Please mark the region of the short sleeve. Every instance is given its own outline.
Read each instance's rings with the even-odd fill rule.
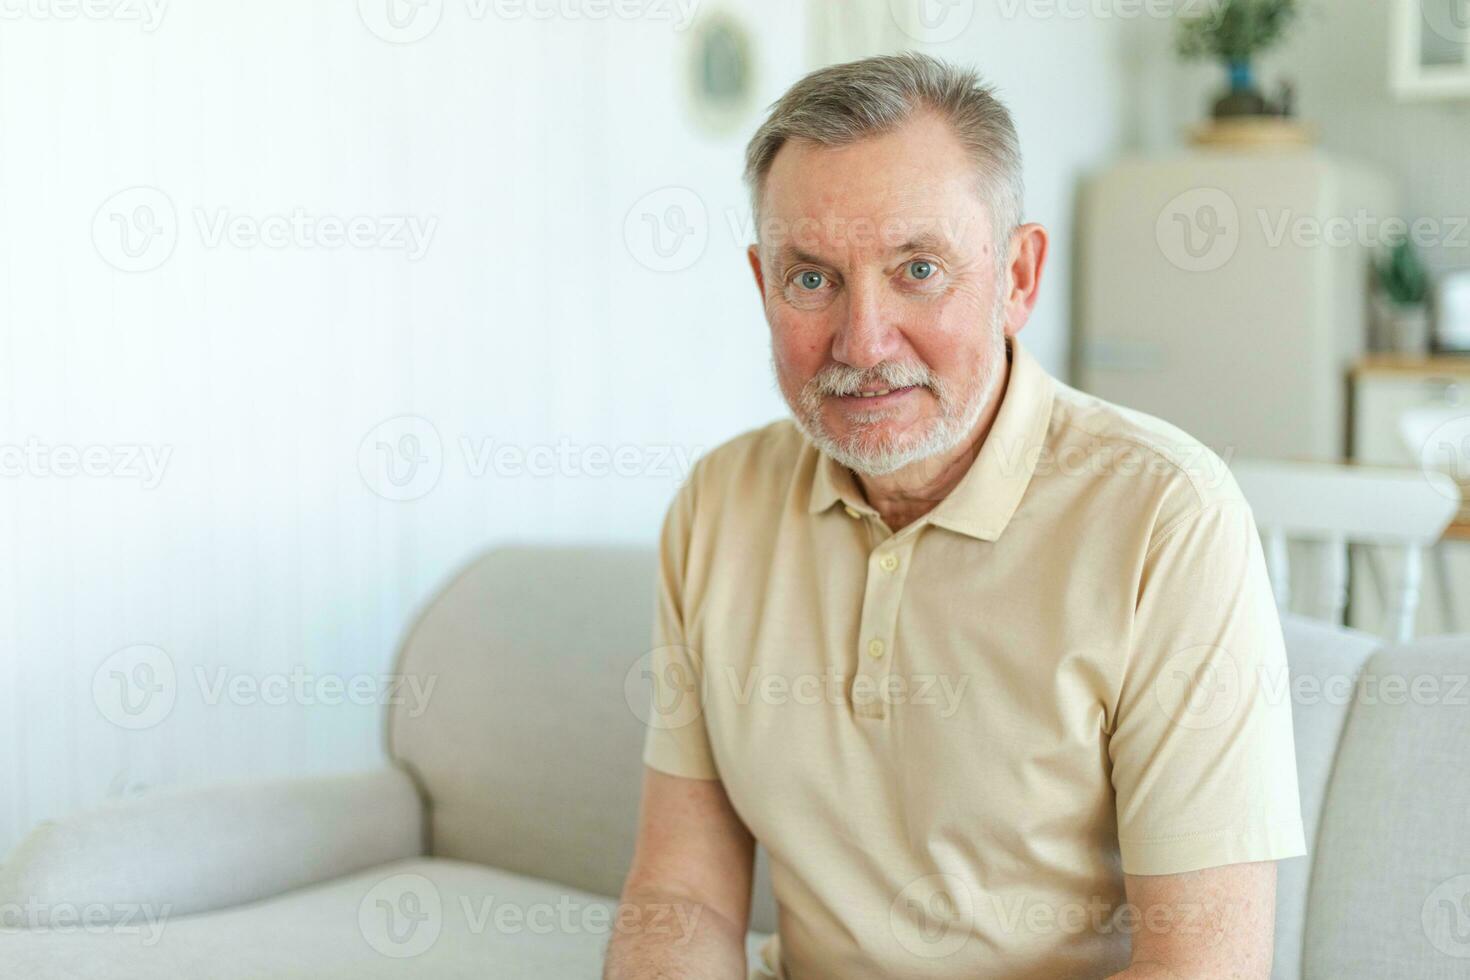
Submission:
[[[1305,853],[1296,770],[1286,659],[1279,617],[1267,576],[1259,537],[1247,503],[1234,497],[1208,504],[1160,532],[1148,549],[1140,582],[1129,655],[1120,688],[1109,746],[1123,872],[1140,875],[1172,874],[1237,863],[1283,859]]]
[[[643,760],[647,766],[672,775],[700,779],[718,779],[718,773],[710,750],[703,709],[703,665],[699,652],[690,646],[686,632],[686,576],[693,524],[696,480],[699,470],[697,465],[668,510],[661,532],[652,643],[645,670],[652,683],[651,701],[645,720],[647,724]]]

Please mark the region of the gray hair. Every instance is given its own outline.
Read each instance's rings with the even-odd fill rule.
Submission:
[[[772,105],[770,115],[750,141],[746,153],[745,179],[750,188],[753,212],[759,228],[761,202],[768,173],[779,150],[789,140],[803,140],[830,146],[841,146],[893,130],[924,108],[938,113],[947,120],[976,163],[982,191],[988,201],[998,244],[1021,223],[1023,200],[1022,162],[1019,141],[1010,113],[973,70],[960,68],[921,53],[907,52],[824,67],[803,77]]]

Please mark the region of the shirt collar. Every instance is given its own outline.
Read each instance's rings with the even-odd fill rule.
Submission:
[[[1039,460],[1050,420],[1054,394],[1053,380],[1015,338],[1010,338],[1011,366],[1000,409],[973,464],[955,488],[923,520],[983,540],[994,541],[1000,536],[1018,506]],[[876,511],[868,504],[852,472],[818,450],[808,510],[812,514],[823,513],[839,502],[857,513],[875,515]]]

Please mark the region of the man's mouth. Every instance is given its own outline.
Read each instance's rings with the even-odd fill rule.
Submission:
[[[900,396],[919,389],[918,384],[894,388],[883,388],[837,396],[846,400],[863,400],[884,399]]]

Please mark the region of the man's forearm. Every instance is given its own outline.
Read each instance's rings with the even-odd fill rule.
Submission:
[[[626,895],[618,908],[604,972],[604,980],[746,980],[745,937],[736,925],[708,907],[676,895],[656,893]]]

